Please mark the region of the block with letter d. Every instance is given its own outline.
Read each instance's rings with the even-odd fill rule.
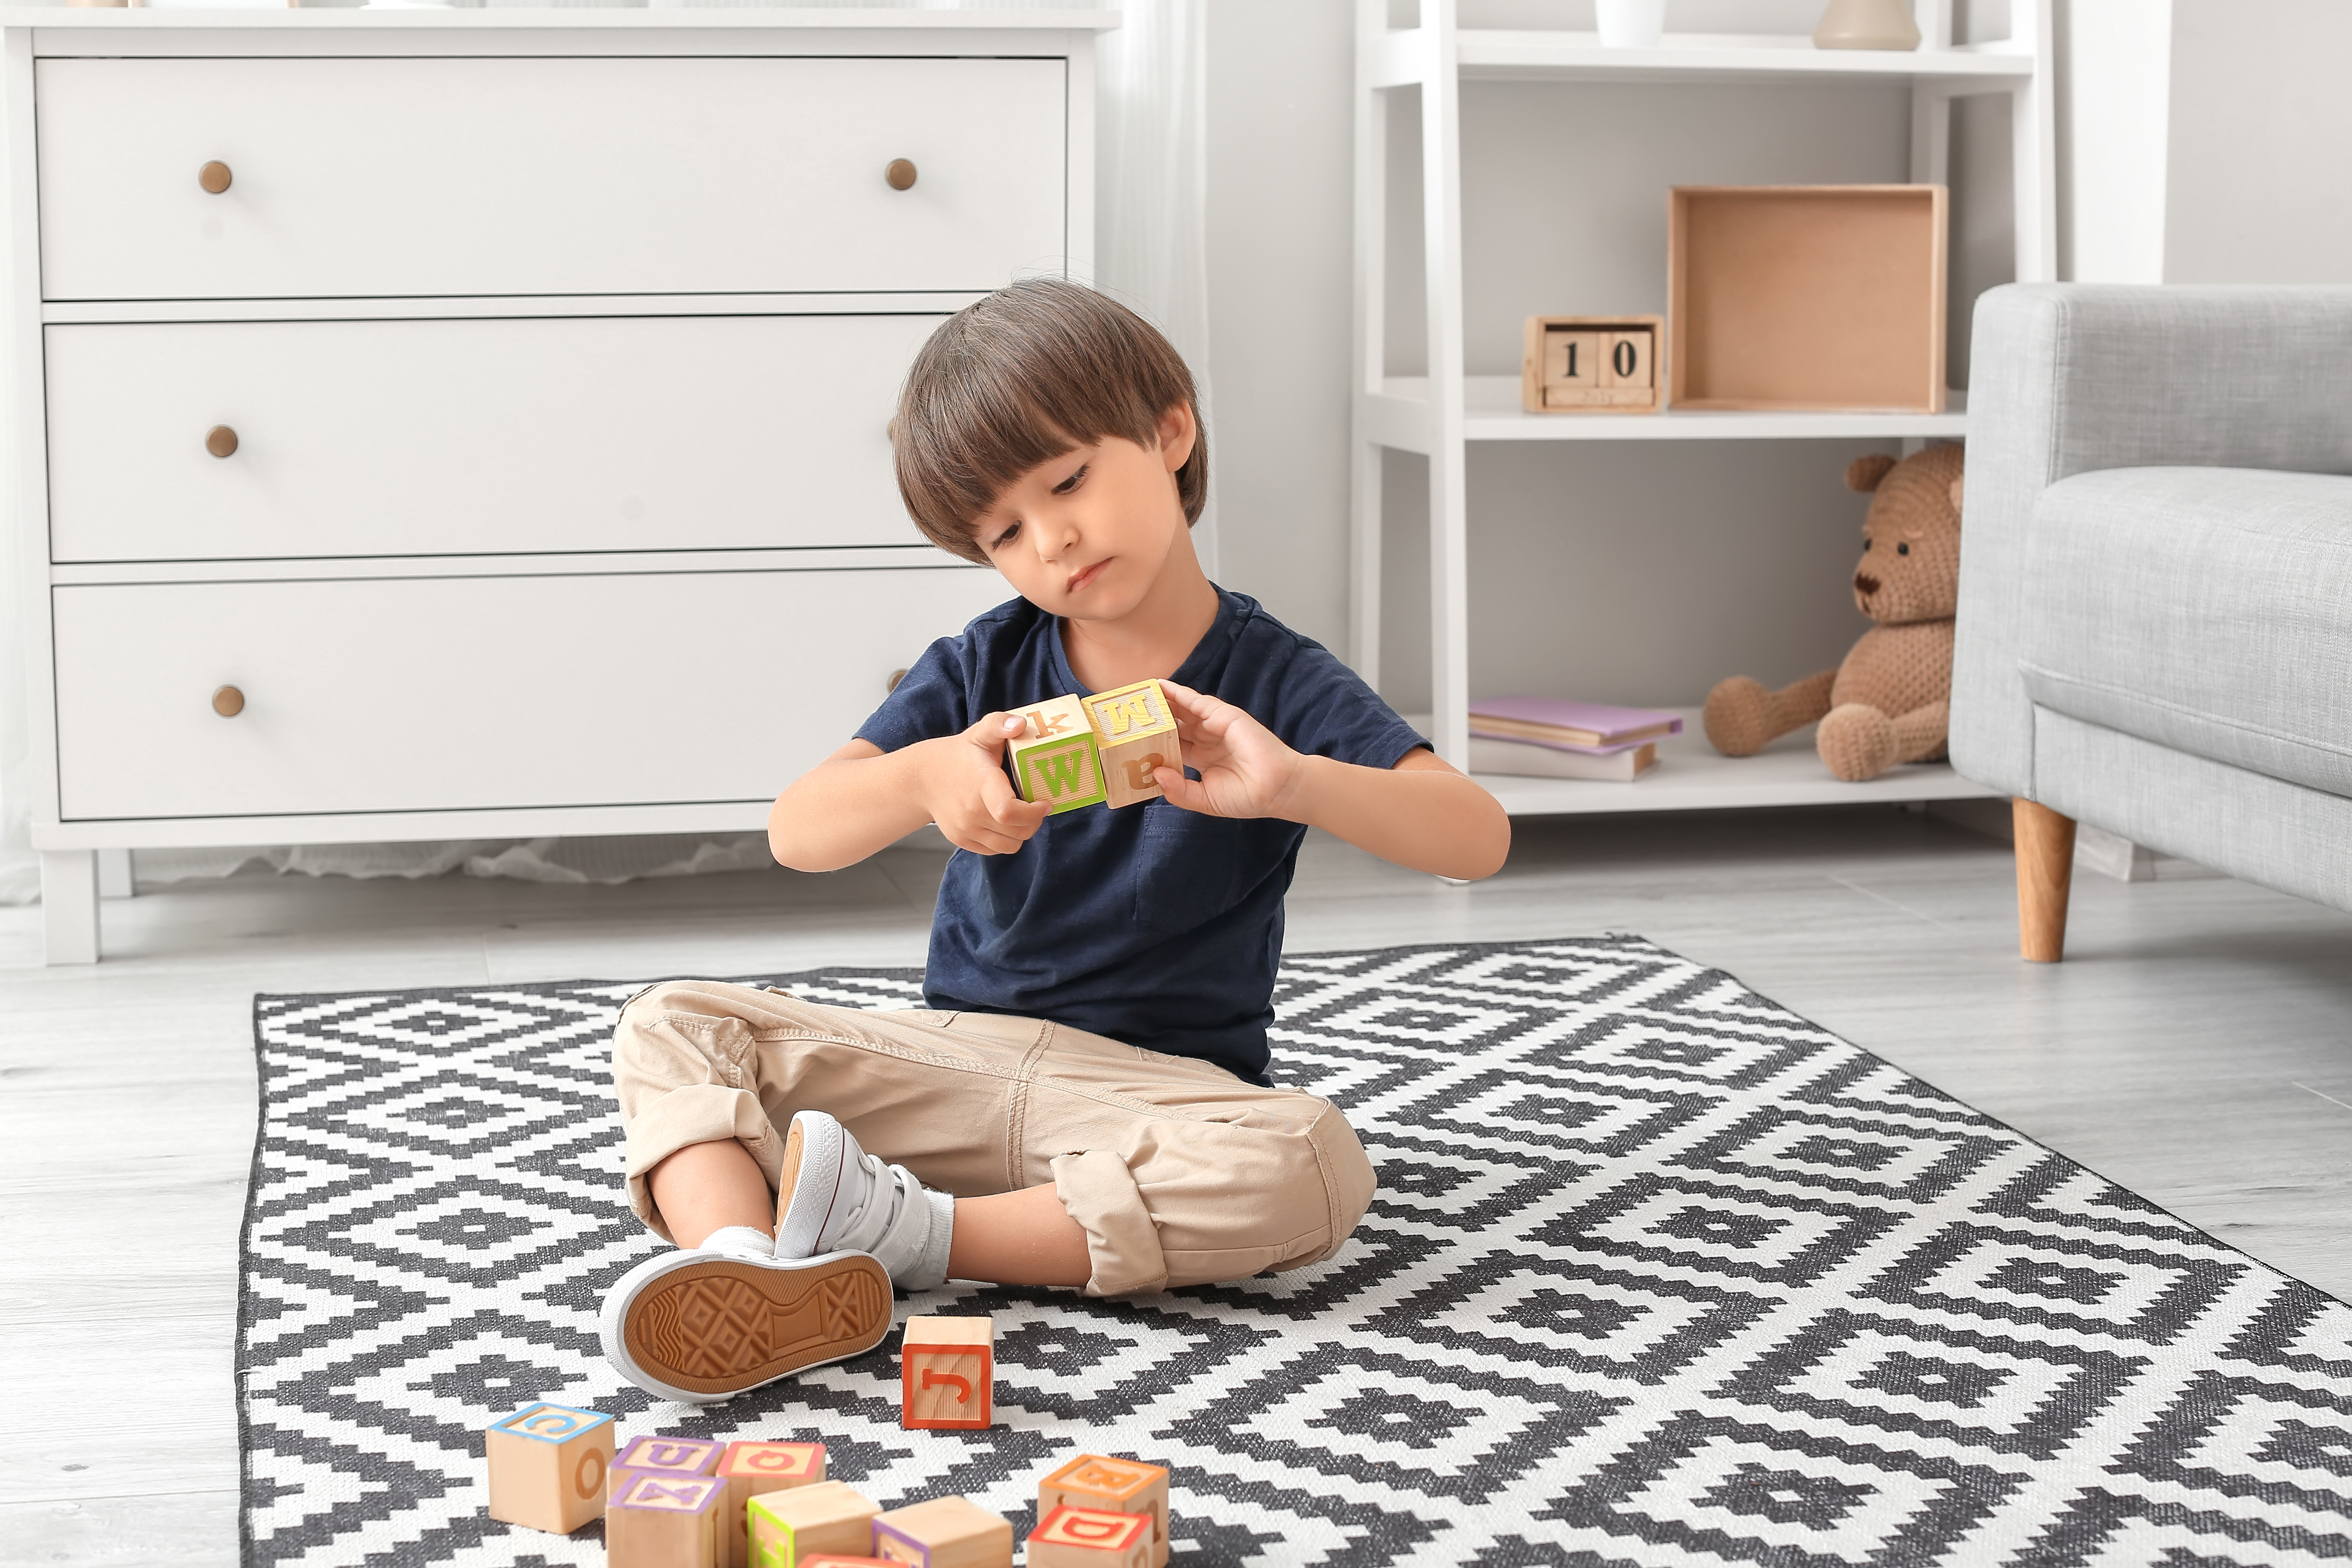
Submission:
[[[717,1562],[720,1546],[719,1525],[727,1488],[719,1477],[654,1470],[617,1471],[605,1519],[607,1558],[611,1568],[707,1568]]]
[[[902,1426],[908,1428],[985,1428],[992,1424],[993,1321],[987,1317],[910,1317],[906,1323],[901,1349],[902,1376]]]
[[[1169,1559],[1169,1469],[1130,1459],[1082,1453],[1040,1479],[1036,1510],[1041,1519],[1058,1508],[1068,1507],[1108,1512],[1131,1514],[1149,1519],[1151,1526],[1151,1568],[1162,1568]]]
[[[1044,1515],[1027,1540],[1027,1568],[1151,1568],[1152,1530],[1149,1515],[1066,1507],[1059,1507]]]
[[[1164,793],[1153,778],[1153,770],[1163,765],[1181,770],[1182,763],[1174,710],[1158,679],[1149,679],[1081,699],[1095,737],[1108,804],[1113,808],[1161,796]]]
[[[530,1405],[491,1426],[486,1433],[485,1454],[488,1475],[488,1514],[494,1520],[554,1533],[569,1533],[604,1513],[607,1473],[615,1453],[614,1424],[610,1416],[598,1412],[542,1403]]]

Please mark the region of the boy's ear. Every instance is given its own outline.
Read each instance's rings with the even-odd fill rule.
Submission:
[[[1165,468],[1171,473],[1182,468],[1191,456],[1197,438],[1197,426],[1189,405],[1179,403],[1163,412],[1157,422],[1156,431]]]

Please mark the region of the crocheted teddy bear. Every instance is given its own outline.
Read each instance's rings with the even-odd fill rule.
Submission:
[[[1938,759],[1946,752],[1958,568],[1963,457],[1960,446],[1935,446],[1899,462],[1882,454],[1856,459],[1846,471],[1848,488],[1874,496],[1864,523],[1864,547],[1853,584],[1856,605],[1874,621],[1839,665],[1773,691],[1746,676],[1725,679],[1708,694],[1703,726],[1711,743],[1727,756],[1749,756],[1780,735],[1818,721],[1816,749],[1833,774],[1851,783],[1873,779],[1897,763]]]

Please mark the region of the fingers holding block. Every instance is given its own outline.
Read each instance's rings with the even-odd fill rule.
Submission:
[[[612,1417],[594,1411],[540,1403],[524,1408],[488,1427],[485,1439],[489,1518],[552,1533],[567,1533],[604,1514],[607,1474],[615,1456],[615,1429]]]
[[[872,1543],[872,1522],[880,1510],[878,1505],[842,1482],[827,1481],[753,1496],[747,1504],[751,1568],[800,1568],[814,1556],[826,1553],[854,1557],[866,1554]]]
[[[1028,1568],[1150,1568],[1153,1560],[1151,1521],[1146,1515],[1062,1507],[1044,1515],[1027,1540]]]
[[[1051,815],[1103,803],[1106,799],[1105,775],[1095,736],[1083,729],[1076,733],[1033,741],[1014,741],[1008,751],[1017,789],[1024,801],[1051,803]]]
[[[728,1485],[720,1568],[749,1568],[748,1502],[755,1495],[811,1485],[826,1479],[826,1455],[823,1443],[765,1441],[738,1441],[729,1444],[715,1473]]]
[[[609,1568],[702,1568],[716,1562],[720,1546],[719,1527],[728,1488],[717,1476],[645,1470],[618,1473],[604,1521]]]
[[[1162,765],[1181,770],[1182,763],[1174,709],[1157,679],[1149,679],[1081,700],[1097,740],[1108,805],[1114,808],[1161,796],[1163,792],[1153,779],[1153,770]]]
[[[1044,1478],[1039,1484],[1037,1509],[1041,1520],[1055,1510],[1065,1507],[1149,1518],[1151,1527],[1151,1568],[1162,1568],[1169,1557],[1169,1471],[1164,1468],[1129,1459],[1081,1454]]]
[[[987,1317],[915,1317],[908,1320],[902,1342],[902,1426],[908,1428],[970,1429],[992,1426],[994,1321]]]
[[[885,1512],[874,1520],[873,1546],[878,1559],[896,1563],[916,1564],[919,1568],[1011,1568],[1013,1541],[1011,1521],[961,1497],[947,1497]]]

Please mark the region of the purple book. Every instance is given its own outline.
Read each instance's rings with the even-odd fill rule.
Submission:
[[[1682,718],[1676,712],[1529,697],[1508,697],[1475,701],[1469,708],[1471,733],[1486,738],[1528,742],[1570,751],[1606,753],[1682,731]]]

